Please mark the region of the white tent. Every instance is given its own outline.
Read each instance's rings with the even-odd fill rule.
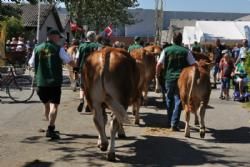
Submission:
[[[244,26],[250,26],[250,22],[243,21],[245,22],[237,21],[197,21],[196,24],[195,29],[195,33],[197,37],[197,41],[202,43],[213,42],[218,38],[223,42],[237,42],[242,40],[243,39],[247,38],[246,35]]]
[[[190,49],[190,45],[194,43],[197,39],[196,40],[195,27],[193,26],[185,26],[183,30],[183,41],[184,45],[188,45]]]

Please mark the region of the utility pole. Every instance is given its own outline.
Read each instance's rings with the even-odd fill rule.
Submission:
[[[163,19],[164,15],[163,6],[163,0],[155,0],[155,43],[159,45],[161,44],[161,40],[163,25]]]
[[[38,0],[38,11],[37,24],[37,31],[36,38],[38,44],[40,41],[39,37],[40,33],[40,9],[41,7],[40,0]]]

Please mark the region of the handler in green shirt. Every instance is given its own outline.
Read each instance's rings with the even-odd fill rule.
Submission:
[[[85,62],[88,56],[93,52],[97,50],[98,50],[99,46],[95,41],[96,37],[96,33],[93,31],[88,31],[86,36],[87,40],[85,42],[81,43],[79,47],[79,51],[76,56],[78,60],[78,66],[80,70],[79,70],[81,78],[80,81],[81,81],[80,85],[80,103],[77,109],[79,111],[77,112],[82,112],[84,104],[84,94],[83,87],[84,83],[82,81],[83,80],[81,71],[83,70]],[[87,106],[85,112],[90,112],[89,108]]]
[[[130,45],[128,49],[128,52],[130,52],[135,49],[141,48],[144,46],[140,45],[141,38],[137,36],[134,38],[134,44]]]
[[[179,131],[178,125],[179,123],[182,108],[181,103],[179,92],[178,84],[177,83],[181,72],[183,68],[187,67],[187,66],[195,64],[195,60],[191,52],[187,49],[182,46],[181,47],[182,41],[182,34],[180,33],[176,33],[178,34],[174,34],[173,40],[174,44],[173,45],[168,47],[163,50],[158,61],[156,69],[156,75],[160,76],[159,75],[163,68],[165,84],[166,96],[166,107],[168,115],[168,123],[167,121],[168,126],[171,126],[171,130],[174,131]]]
[[[49,121],[49,125],[46,133],[46,137],[53,139],[60,139],[59,134],[55,130],[55,121],[56,119],[61,96],[61,87],[63,75],[62,72],[62,64],[65,63],[70,65],[75,66],[74,62],[69,55],[65,52],[64,48],[63,48],[58,45],[61,36],[59,31],[51,29],[47,34],[48,40],[35,47],[35,48],[29,61],[29,65],[35,68],[35,78],[37,86],[37,93],[41,101],[44,105],[45,111],[45,118]]]

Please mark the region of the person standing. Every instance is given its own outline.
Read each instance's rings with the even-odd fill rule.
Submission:
[[[242,47],[240,48],[239,55],[235,63],[235,65],[236,67],[238,63],[240,63],[242,58],[246,58],[247,57],[247,53],[249,52],[248,40],[246,39],[245,38],[242,42]]]
[[[217,83],[218,75],[220,71],[219,66],[219,64],[222,58],[222,54],[223,46],[221,44],[220,39],[217,39],[216,42],[216,46],[214,50],[214,63],[215,63],[213,75],[214,83],[213,88],[216,89],[217,87]]]
[[[221,74],[221,83],[222,81],[221,88],[221,92],[220,99],[224,99],[229,100],[230,96],[229,95],[230,83],[231,77],[234,71],[234,64],[232,59],[228,50],[223,50],[222,53],[224,55],[220,62],[220,66]]]
[[[87,40],[83,43],[80,44],[79,49],[79,50],[76,56],[78,60],[77,60],[80,74],[81,78],[80,79],[81,83],[80,84],[80,104],[78,106],[77,110],[78,112],[82,112],[84,104],[84,95],[83,84],[84,84],[82,80],[82,75],[81,70],[82,72],[85,62],[85,61],[90,54],[95,51],[98,50],[99,45],[95,42],[96,37],[96,33],[93,31],[88,31],[86,36]],[[90,112],[89,108],[87,106],[85,112]]]
[[[168,114],[168,126],[171,126],[171,130],[174,131],[179,131],[178,125],[179,123],[182,108],[181,103],[179,92],[178,85],[177,83],[182,69],[188,66],[195,64],[195,60],[191,52],[187,49],[182,46],[181,47],[182,41],[182,34],[180,33],[175,33],[173,39],[174,44],[164,49],[161,54],[156,67],[156,75],[159,76],[162,69],[164,69],[165,88],[166,90],[166,107]]]
[[[201,51],[201,46],[199,45],[197,41],[195,41],[193,46],[192,47],[192,51],[195,52],[201,53],[202,49]]]
[[[135,49],[142,48],[143,46],[141,44],[141,38],[138,36],[137,35],[134,39],[134,44],[130,45],[128,49],[128,52],[130,52]]]
[[[239,43],[236,43],[234,48],[232,49],[232,53],[234,61],[235,63],[237,59],[238,59],[240,51],[240,48]]]
[[[60,139],[59,134],[55,130],[55,123],[58,111],[58,107],[60,103],[61,95],[61,86],[63,77],[62,68],[62,63],[65,63],[74,66],[74,62],[65,51],[64,49],[58,45],[61,36],[59,31],[52,29],[47,33],[48,40],[35,47],[35,48],[29,61],[29,65],[35,68],[35,78],[37,86],[37,93],[41,101],[44,105],[45,111],[45,118],[49,121],[49,125],[46,133],[46,137],[53,139]]]

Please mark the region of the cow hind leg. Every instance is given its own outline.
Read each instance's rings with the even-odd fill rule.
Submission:
[[[117,160],[114,158],[116,157],[115,154],[115,138],[116,134],[119,129],[119,128],[121,125],[121,123],[119,123],[115,116],[114,116],[111,121],[110,130],[110,143],[107,155],[107,160],[109,161],[113,161]]]
[[[155,76],[155,82],[156,80],[155,85],[155,91],[156,93],[160,93],[160,85],[159,80],[157,76]]]
[[[95,103],[93,105],[94,110],[95,110],[93,119],[96,127],[98,131],[99,135],[98,139],[98,143],[97,144],[101,151],[106,151],[108,147],[108,140],[106,136],[105,127],[105,121],[103,113],[103,110],[101,104]]]
[[[199,108],[199,115],[200,129],[200,137],[203,138],[205,137],[205,124],[204,120],[206,107],[205,106],[203,102],[201,102],[201,104]]]
[[[126,134],[124,128],[122,124],[119,125],[118,134],[118,138],[123,139],[127,138],[126,137]]]
[[[111,122],[110,131],[111,135],[110,138],[110,143],[108,151],[107,158],[110,161],[115,161],[115,137],[117,132],[121,127],[123,122],[128,120],[128,117],[125,108],[127,107],[122,106],[119,102],[115,100],[110,97],[107,97],[106,100],[107,105],[108,105],[113,112],[113,116]],[[123,129],[123,134],[125,137],[125,132]],[[120,134],[121,136],[121,133]]]
[[[199,118],[197,114],[197,112],[195,112],[194,115],[195,115],[194,124],[195,126],[199,126]]]
[[[185,113],[185,137],[190,137],[190,128],[189,124],[190,118],[190,113],[187,109],[187,108],[186,106]]]
[[[142,101],[141,98],[138,98],[134,104],[133,103],[134,109],[133,107],[135,119],[134,124],[139,125],[140,123],[140,119],[139,112],[140,106]]]
[[[143,91],[144,92],[143,99],[143,105],[147,105],[148,99],[148,89],[149,85],[146,83],[145,83]]]

